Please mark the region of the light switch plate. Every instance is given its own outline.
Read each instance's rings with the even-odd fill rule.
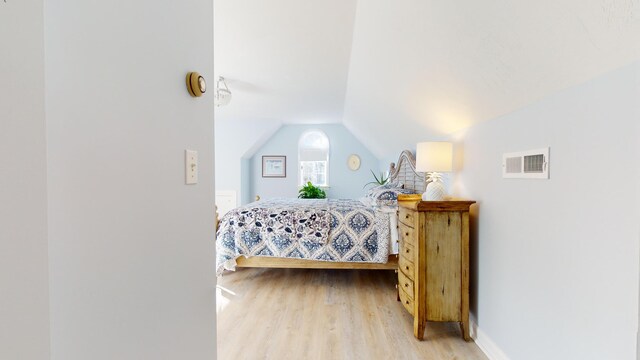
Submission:
[[[193,184],[197,184],[198,180],[198,155],[197,151],[187,149],[185,152],[185,166],[186,184],[188,185]]]

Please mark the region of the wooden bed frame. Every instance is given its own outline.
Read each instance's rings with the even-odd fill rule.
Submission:
[[[296,268],[319,269],[358,269],[381,270],[396,270],[398,267],[398,255],[390,255],[387,263],[338,262],[329,262],[313,260],[269,257],[258,257],[256,256],[247,258],[243,256],[236,258],[237,268]],[[405,188],[414,190],[418,193],[423,193],[426,185],[424,173],[416,172],[415,157],[409,150],[404,150],[400,155],[397,164],[391,162],[389,176],[391,182],[397,181],[403,184]]]

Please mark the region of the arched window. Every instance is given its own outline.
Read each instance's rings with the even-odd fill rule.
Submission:
[[[310,181],[313,184],[317,186],[328,186],[328,164],[330,147],[328,137],[322,131],[316,130],[311,130],[302,134],[299,140],[298,147],[299,173],[299,185],[303,185]]]

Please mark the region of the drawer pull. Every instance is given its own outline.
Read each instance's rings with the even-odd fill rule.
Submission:
[[[409,267],[407,266],[404,267],[406,268],[404,269],[409,270]]]
[[[406,249],[405,252],[408,253],[411,251],[408,249]]]
[[[405,287],[409,287],[408,283],[405,283]]]
[[[406,299],[405,304],[409,305],[409,301],[407,300]]]
[[[405,236],[409,236],[409,233],[407,232],[405,232]]]
[[[409,215],[405,215],[405,219],[408,219],[409,217]]]

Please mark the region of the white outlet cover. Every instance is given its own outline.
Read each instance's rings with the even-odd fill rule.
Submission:
[[[198,155],[197,151],[187,149],[185,152],[185,171],[186,179],[185,181],[187,185],[196,184],[198,183]]]

